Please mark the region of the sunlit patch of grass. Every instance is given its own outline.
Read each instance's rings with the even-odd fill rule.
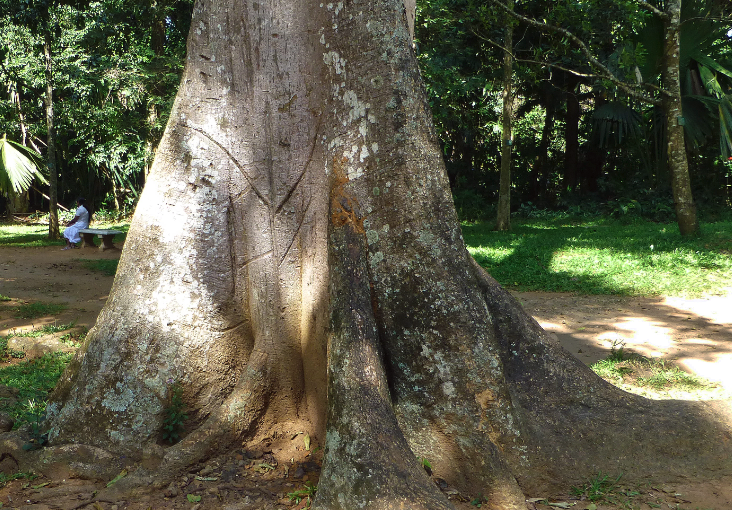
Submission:
[[[587,221],[571,224],[534,220],[521,222],[515,220],[512,232],[495,232],[488,223],[463,224],[463,232],[470,254],[503,285],[521,290],[577,292],[585,294],[676,295],[694,297],[706,294],[723,294],[732,284],[732,259],[728,250],[732,244],[732,221],[703,225],[703,234],[696,238],[682,238],[675,225],[640,222],[629,225],[609,222]]]
[[[725,398],[726,394],[723,388],[716,384],[695,375],[685,372],[678,367],[663,359],[648,358],[628,352],[621,346],[614,346],[607,358],[592,365],[591,369],[598,375],[612,384],[626,391],[650,398],[679,398],[702,399]]]
[[[0,246],[25,247],[35,247],[60,245],[64,242],[57,240],[52,240],[48,239],[48,225],[4,224],[0,224]]]

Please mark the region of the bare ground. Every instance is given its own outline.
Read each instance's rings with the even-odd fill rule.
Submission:
[[[571,294],[514,293],[526,310],[568,350],[588,365],[606,357],[613,347],[624,345],[624,349],[651,358],[662,359],[716,383],[716,388],[703,394],[672,395],[677,398],[726,398],[732,391],[732,294],[692,300],[657,297],[579,296]],[[21,479],[9,482],[0,491],[2,507],[30,510],[90,508],[101,509],[256,509],[303,508],[308,501],[292,502],[287,494],[306,488],[306,483],[317,483],[321,460],[315,439],[307,451],[302,435],[289,438],[273,437],[270,445],[265,444],[258,451],[235,450],[183,474],[171,486],[134,498],[117,496],[100,481],[42,477],[31,480]],[[119,258],[119,251],[102,251],[91,248],[63,251],[56,247],[18,249],[0,247],[0,294],[13,299],[0,302],[0,337],[48,325],[74,322],[78,331],[91,327],[104,304],[114,279],[85,268],[81,259]],[[621,478],[608,500],[595,502],[572,494],[568,486],[566,494],[535,494],[527,506],[541,510],[553,508],[599,509],[632,508],[710,509],[721,510],[732,509],[732,477],[732,473],[723,479],[669,484],[639,485]],[[40,302],[66,304],[66,309],[58,315],[29,320],[15,318],[15,310],[21,302]],[[54,339],[41,337],[29,343],[15,343],[13,348],[26,350],[26,359],[40,354],[48,349],[70,348]],[[445,491],[459,508],[477,508],[446,486]],[[13,459],[0,459],[0,470],[9,475],[13,473]],[[620,474],[606,473],[614,479]]]

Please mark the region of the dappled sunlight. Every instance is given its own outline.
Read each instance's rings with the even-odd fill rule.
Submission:
[[[675,343],[673,330],[645,317],[619,317],[613,326],[622,333],[613,332],[598,336],[598,340],[602,341],[607,347],[611,348],[614,342],[624,342],[625,346],[646,357],[663,357],[663,352],[674,348]]]
[[[732,395],[732,303],[730,294],[694,299],[655,297],[583,296],[567,293],[519,293],[517,296],[526,310],[535,317],[542,327],[555,335],[562,346],[588,366],[607,358],[613,349],[622,349],[627,353],[671,363],[686,371],[718,384],[728,393]],[[719,393],[711,392],[709,398],[720,398]]]
[[[696,299],[685,299],[677,297],[665,297],[664,304],[679,310],[689,312],[721,325],[728,325],[732,324],[732,288],[727,288],[727,293],[723,296],[708,297]]]
[[[732,393],[732,353],[726,352],[714,352],[707,355],[708,360],[704,360],[691,357],[682,357],[677,360],[678,365],[687,370],[719,384]]]

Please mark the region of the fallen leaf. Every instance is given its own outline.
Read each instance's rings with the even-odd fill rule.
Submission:
[[[200,502],[202,498],[200,495],[188,494],[187,495],[187,500],[191,503],[196,503]]]
[[[218,480],[218,477],[206,477],[198,476],[198,474],[195,478],[196,480],[201,481],[214,481]]]

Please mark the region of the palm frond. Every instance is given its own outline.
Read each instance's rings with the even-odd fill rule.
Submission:
[[[605,148],[622,144],[624,139],[628,136],[635,137],[642,137],[642,115],[625,104],[617,101],[613,101],[604,104],[595,110],[592,115],[593,131],[593,136],[598,140],[600,148]]]
[[[684,130],[686,141],[696,148],[702,146],[706,141],[714,136],[714,128],[715,124],[714,111],[709,108],[705,96],[684,96],[682,99],[682,108],[684,120]]]
[[[718,109],[719,107],[720,133],[720,146],[722,157],[726,159],[732,155],[732,95],[728,95],[720,99]]]
[[[30,187],[33,180],[37,179],[43,183],[47,184],[45,177],[41,174],[40,169],[44,167],[43,160],[40,155],[31,149],[22,145],[7,139],[5,134],[0,140],[0,191],[7,192],[21,193]]]

